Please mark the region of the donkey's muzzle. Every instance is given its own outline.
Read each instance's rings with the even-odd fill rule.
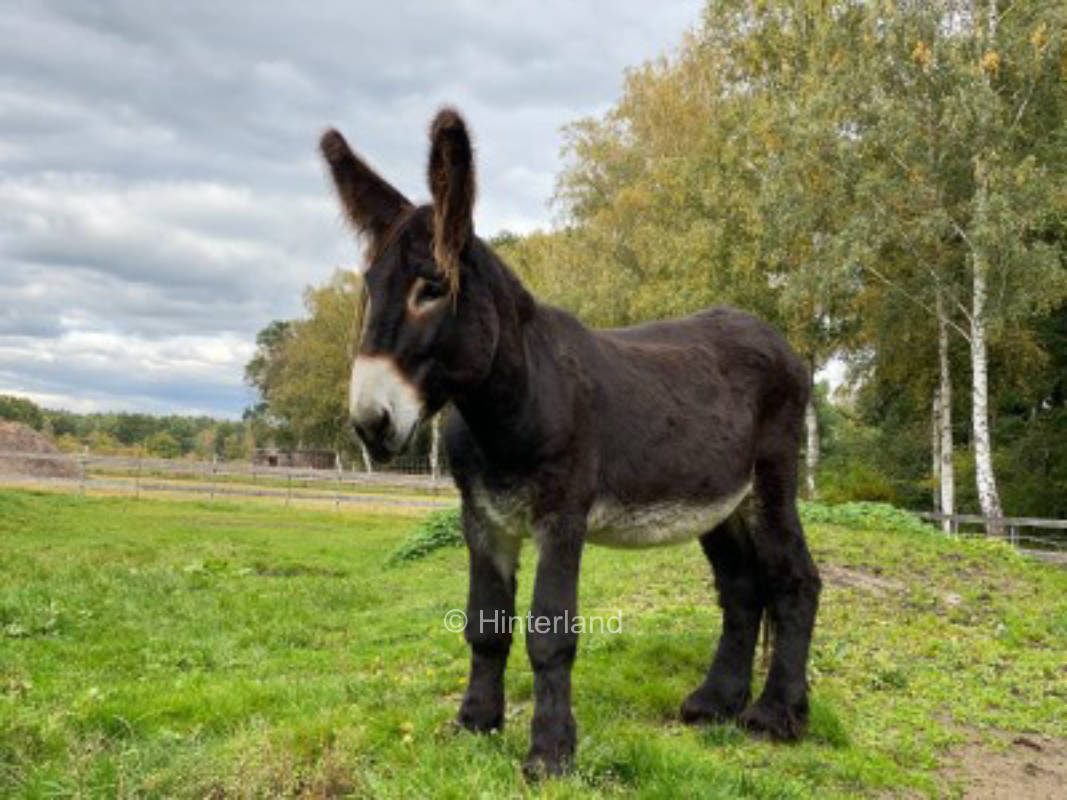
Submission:
[[[354,360],[350,389],[349,412],[354,433],[361,439],[375,459],[388,459],[402,451],[411,439],[422,413],[422,401],[415,387],[402,373],[389,356],[359,356]]]
[[[352,428],[355,435],[366,447],[375,460],[382,461],[392,457],[396,453],[392,445],[396,438],[396,432],[388,411],[380,409],[377,413],[352,420]]]

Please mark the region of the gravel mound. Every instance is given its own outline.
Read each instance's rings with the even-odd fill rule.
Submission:
[[[0,475],[23,477],[54,478],[81,478],[81,469],[75,460],[60,452],[49,437],[22,423],[7,421],[0,421]]]

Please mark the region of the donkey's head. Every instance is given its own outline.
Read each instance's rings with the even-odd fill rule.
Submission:
[[[455,394],[480,381],[488,374],[499,334],[499,323],[485,257],[486,248],[473,235],[474,170],[471,144],[462,118],[450,108],[439,112],[430,129],[431,142],[428,175],[433,204],[416,208],[353,153],[340,133],[331,129],[322,136],[321,151],[330,169],[346,215],[369,244],[364,275],[368,304],[359,348],[352,367],[349,404],[352,426],[376,459],[387,458],[400,452],[411,438],[420,420],[434,413]]]

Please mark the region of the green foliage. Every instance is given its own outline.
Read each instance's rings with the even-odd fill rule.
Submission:
[[[126,412],[109,412],[84,414],[63,410],[43,409],[44,429],[51,434],[64,451],[82,450],[85,446],[96,453],[131,455],[146,452],[169,458],[194,454],[207,459],[215,453],[228,459],[247,457],[246,423],[220,421],[204,416],[162,415]]]
[[[893,504],[898,501],[898,495],[889,477],[870,464],[866,464],[861,461],[855,461],[841,465],[835,469],[823,469],[819,472],[818,495],[822,501],[833,504],[851,501],[866,501]]]
[[[0,395],[0,420],[14,421],[23,423],[34,429],[39,431],[44,427],[45,421],[43,412],[34,402],[26,398],[7,395]]]
[[[260,432],[260,438],[270,438],[280,444],[297,443],[301,446],[348,450],[352,445],[348,431],[346,403],[348,374],[363,311],[363,286],[359,273],[338,271],[326,286],[305,289],[304,303],[307,314],[305,318],[289,322],[273,321],[258,334],[256,353],[246,367],[246,380],[257,388],[264,403],[248,415]]]
[[[907,532],[929,534],[937,533],[937,529],[914,514],[886,503],[876,502],[848,502],[837,504],[818,502],[800,501],[799,507],[802,518],[807,523],[834,525],[862,530],[874,530],[898,533]]]
[[[422,519],[399,547],[389,557],[386,563],[393,566],[418,560],[441,548],[458,547],[464,544],[461,521],[461,511],[457,508],[432,512]]]
[[[144,441],[144,447],[147,453],[156,457],[169,459],[178,457],[181,453],[181,448],[177,439],[172,435],[165,431],[161,431],[147,437]]]

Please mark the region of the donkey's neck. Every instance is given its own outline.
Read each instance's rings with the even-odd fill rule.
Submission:
[[[537,399],[531,387],[534,385],[524,327],[511,320],[502,325],[490,372],[478,386],[455,399],[455,404],[482,450],[495,460],[510,461],[512,457],[520,456],[529,444],[524,433],[530,430],[530,421],[537,417]]]
[[[570,393],[557,353],[561,332],[556,318],[567,314],[535,302],[515,276],[501,262],[500,281],[495,287],[496,306],[500,323],[500,333],[490,373],[480,385],[455,400],[455,404],[482,451],[496,467],[520,469],[538,460],[567,412],[565,397]]]

